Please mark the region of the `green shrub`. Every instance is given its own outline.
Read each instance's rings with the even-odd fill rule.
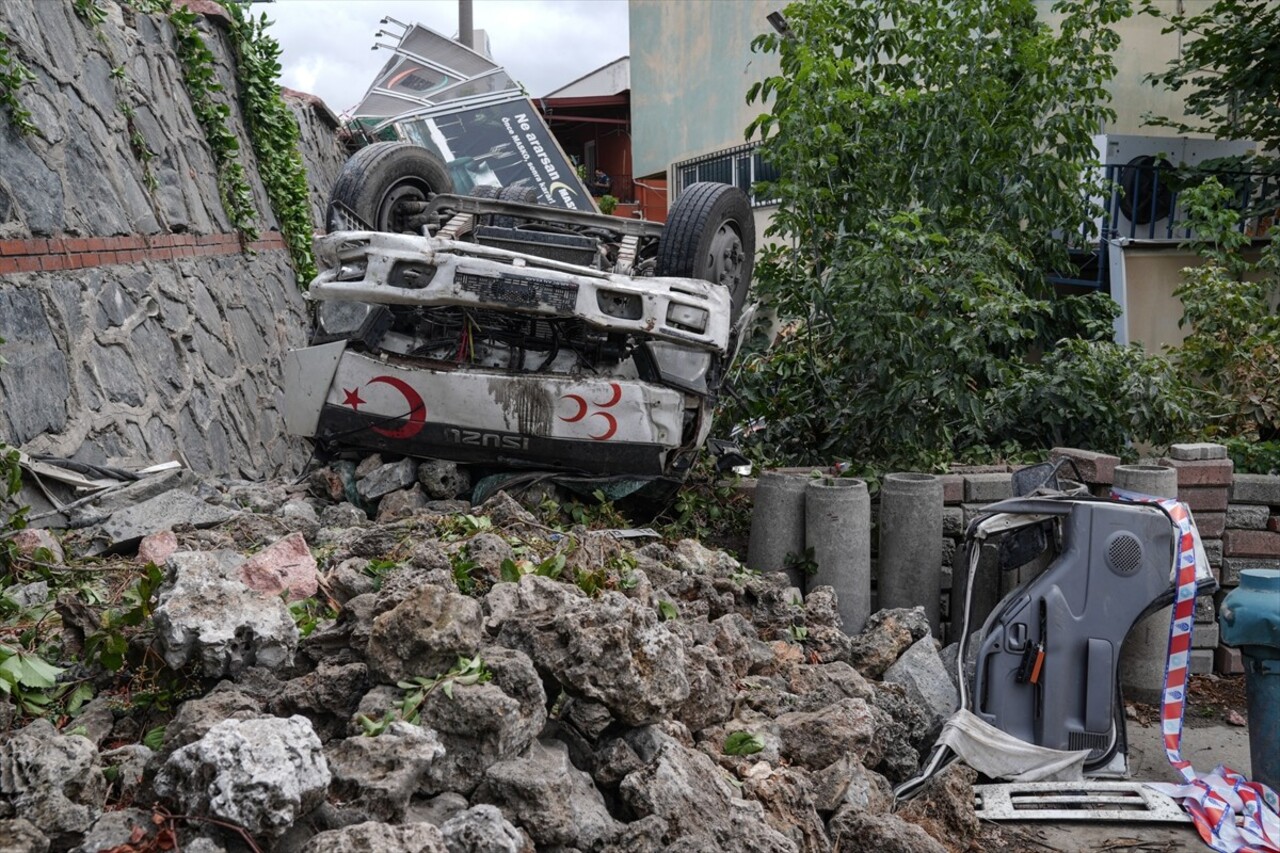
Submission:
[[[1174,293],[1183,303],[1182,326],[1190,330],[1185,340],[1171,354],[1185,378],[1195,389],[1197,406],[1206,413],[1208,437],[1240,437],[1268,442],[1280,440],[1280,315],[1272,305],[1280,288],[1280,253],[1274,245],[1261,252],[1257,260],[1248,260],[1244,254],[1251,240],[1238,229],[1240,214],[1234,208],[1235,193],[1211,177],[1202,184],[1187,190],[1182,197],[1188,212],[1188,225],[1198,237],[1191,243],[1204,261],[1201,265],[1184,269],[1182,284]]]
[[[747,134],[763,138],[761,154],[779,176],[761,191],[781,200],[756,275],[757,293],[783,322],[776,346],[747,353],[731,382],[739,398],[721,407],[722,429],[753,421],[764,425],[746,441],[757,457],[772,463],[811,464],[842,458],[873,466],[932,467],[956,458],[976,459],[1046,448],[1070,437],[1092,448],[1116,450],[1129,438],[1161,439],[1190,421],[1176,375],[1165,362],[1110,343],[1116,306],[1104,296],[1054,298],[1046,274],[1067,264],[1066,234],[1086,234],[1096,214],[1093,133],[1113,116],[1105,87],[1115,70],[1110,54],[1119,41],[1109,27],[1131,11],[1125,0],[1058,2],[1059,27],[1052,31],[1025,0],[965,0],[944,4],[897,0],[811,0],[786,7],[790,34],[758,37],[755,49],[778,53],[781,73],[751,88],[747,100],[771,101],[771,110],[752,122]]]

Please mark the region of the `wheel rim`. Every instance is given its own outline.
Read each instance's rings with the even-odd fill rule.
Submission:
[[[403,231],[406,217],[399,209],[401,203],[413,201],[424,202],[428,200],[429,187],[418,179],[407,178],[392,185],[383,195],[377,207],[377,222],[374,223],[377,230],[395,232]]]
[[[707,280],[721,284],[730,289],[736,307],[739,297],[738,290],[742,282],[746,257],[740,235],[731,222],[723,222],[713,236],[706,259],[707,266],[704,276]]]

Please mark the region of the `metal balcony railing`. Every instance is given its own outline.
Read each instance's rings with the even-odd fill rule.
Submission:
[[[1195,236],[1186,225],[1187,214],[1181,199],[1182,190],[1199,183],[1211,175],[1224,185],[1235,190],[1234,208],[1240,213],[1240,230],[1252,236],[1265,237],[1276,220],[1277,207],[1280,203],[1280,178],[1262,173],[1231,171],[1205,171],[1176,168],[1166,162],[1158,162],[1150,157],[1151,162],[1124,165],[1114,164],[1105,167],[1105,180],[1110,189],[1101,235],[1103,239],[1123,238],[1149,240],[1185,240]]]
[[[1049,275],[1052,283],[1109,290],[1109,255],[1111,242],[1118,239],[1179,242],[1194,238],[1196,234],[1187,224],[1187,213],[1183,199],[1184,191],[1213,175],[1222,184],[1235,190],[1234,208],[1239,214],[1239,230],[1252,237],[1269,237],[1280,215],[1280,176],[1258,172],[1178,168],[1154,158],[1142,158],[1142,162],[1104,166],[1106,194],[1101,200],[1104,211],[1096,225],[1097,242],[1092,249],[1071,252],[1075,269]]]

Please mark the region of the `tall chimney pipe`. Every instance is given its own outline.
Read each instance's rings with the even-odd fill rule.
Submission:
[[[473,13],[473,5],[472,0],[458,0],[459,24],[458,42],[474,50]]]

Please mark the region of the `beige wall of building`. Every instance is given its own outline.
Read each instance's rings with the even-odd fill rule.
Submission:
[[[758,35],[771,30],[765,16],[785,6],[788,0],[629,0],[629,20],[632,51],[632,99],[634,172],[638,176],[665,174],[671,163],[743,144],[745,127],[764,109],[759,105],[747,106],[744,95],[752,84],[778,72],[777,55],[752,54],[749,44]]]
[[[1181,37],[1175,33],[1163,34],[1164,20],[1150,15],[1136,14],[1114,25],[1122,43],[1113,56],[1118,71],[1109,86],[1117,118],[1114,125],[1098,129],[1102,133],[1154,136],[1177,135],[1173,129],[1153,127],[1143,124],[1143,116],[1149,114],[1167,116],[1176,120],[1184,117],[1183,102],[1186,90],[1173,92],[1146,82],[1147,75],[1163,71],[1180,55]],[[1172,15],[1180,10],[1188,14],[1197,14],[1210,7],[1212,0],[1154,0],[1154,6],[1163,13]],[[1033,0],[1040,18],[1055,26],[1062,17],[1052,12],[1053,0]]]
[[[1123,319],[1129,342],[1142,344],[1148,352],[1159,353],[1168,347],[1176,346],[1186,337],[1186,331],[1177,326],[1182,314],[1182,303],[1172,294],[1182,281],[1181,272],[1185,267],[1199,265],[1195,255],[1184,250],[1127,248],[1123,250],[1125,314]]]
[[[1201,265],[1202,261],[1192,252],[1174,245],[1136,245],[1122,246],[1113,243],[1109,250],[1119,254],[1119,270],[1113,262],[1112,293],[1125,307],[1117,337],[1121,342],[1138,343],[1149,352],[1158,354],[1181,343],[1190,330],[1178,326],[1182,313],[1182,303],[1173,293],[1182,282],[1182,269]],[[1280,301],[1280,289],[1273,297]],[[1245,255],[1256,261],[1258,255]]]
[[[758,103],[748,107],[744,96],[752,84],[778,72],[777,55],[752,54],[749,43],[759,34],[771,31],[765,16],[788,5],[786,0],[629,0],[629,14],[632,66],[633,150],[636,176],[663,174],[672,163],[743,144],[745,126],[764,109]],[[1143,125],[1143,116],[1148,113],[1181,118],[1183,93],[1170,92],[1145,82],[1147,74],[1162,71],[1180,52],[1180,36],[1161,33],[1163,20],[1149,15],[1134,15],[1115,26],[1123,42],[1115,54],[1117,73],[1110,86],[1117,118],[1113,126],[1098,129],[1101,134],[1175,135],[1173,131]],[[1181,9],[1191,15],[1206,9],[1212,0],[1155,0],[1156,7],[1169,14]],[[1060,18],[1051,11],[1053,0],[1033,0],[1041,18],[1052,25]]]

